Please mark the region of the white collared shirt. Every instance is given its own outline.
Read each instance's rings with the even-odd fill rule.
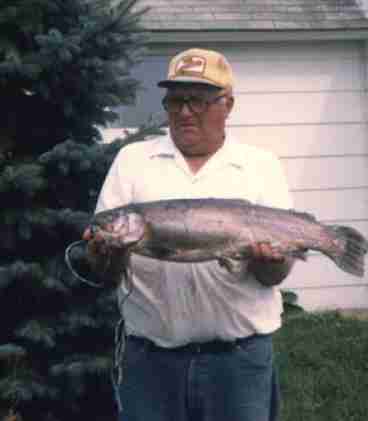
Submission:
[[[192,264],[160,261],[144,257],[132,255],[134,291],[125,302],[123,310],[128,332],[151,339],[160,346],[169,347],[179,346],[191,342],[200,342],[215,339],[230,340],[258,333],[265,334],[274,332],[281,326],[282,299],[278,287],[266,287],[261,285],[249,271],[238,275],[231,274],[216,261]],[[216,152],[196,174],[191,172],[184,158],[169,137],[165,136],[153,140],[131,144],[121,150],[110,168],[99,197],[96,212],[134,202],[186,198],[244,198],[254,203],[283,208],[292,208],[292,203],[286,181],[280,162],[269,152],[227,138],[223,147]],[[121,299],[126,292],[123,284],[119,291]]]

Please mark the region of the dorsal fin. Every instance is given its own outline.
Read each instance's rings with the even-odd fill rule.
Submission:
[[[313,214],[305,212],[301,212],[294,209],[289,209],[289,213],[290,212],[296,216],[298,216],[304,218],[309,221],[313,222],[317,222],[317,220],[315,216]]]

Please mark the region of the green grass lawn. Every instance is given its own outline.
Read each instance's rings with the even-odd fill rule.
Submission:
[[[279,372],[283,402],[282,407],[281,421],[368,421],[368,320],[360,320],[343,317],[336,313],[310,314],[304,313],[301,315],[287,318],[282,328],[275,336],[275,357]]]

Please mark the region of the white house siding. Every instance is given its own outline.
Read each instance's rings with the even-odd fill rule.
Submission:
[[[242,141],[272,150],[280,157],[284,165],[294,200],[296,209],[311,212],[322,222],[349,225],[357,228],[368,237],[368,159],[366,78],[365,49],[363,42],[347,41],[346,42],[258,43],[232,46],[206,45],[226,54],[233,66],[237,81],[235,93],[236,105],[228,122],[229,130]],[[292,274],[282,286],[297,291],[300,303],[309,310],[339,308],[368,308],[368,274],[362,280],[344,273],[325,257],[312,253],[307,263],[298,262]],[[158,112],[157,102],[161,93],[154,85],[157,79],[165,76],[168,58],[174,51],[162,50],[148,58],[148,63],[139,69],[148,89],[141,97],[138,104],[141,114],[131,110],[123,114],[124,125],[136,125],[130,117],[146,118],[150,112]]]
[[[365,51],[364,44],[352,41],[303,44],[254,45],[230,54],[238,81],[237,105],[230,121],[231,131],[243,140],[272,150],[282,159],[297,209],[314,213],[322,222],[349,225],[357,228],[368,237],[368,145],[366,119],[367,112]],[[285,288],[293,289],[298,293],[300,304],[311,310],[329,308],[368,308],[368,274],[362,279],[351,276],[343,272],[322,255],[312,254],[307,263],[298,262],[292,274],[284,284]]]

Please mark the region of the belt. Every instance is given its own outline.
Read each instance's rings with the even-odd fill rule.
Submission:
[[[253,335],[243,338],[238,338],[233,341],[227,341],[215,340],[207,342],[189,343],[188,344],[176,347],[164,347],[156,345],[154,342],[146,338],[129,335],[128,338],[128,342],[131,341],[136,344],[143,346],[147,349],[154,351],[158,351],[172,353],[220,353],[233,351],[235,349],[240,345],[243,345],[249,341],[260,335]]]

